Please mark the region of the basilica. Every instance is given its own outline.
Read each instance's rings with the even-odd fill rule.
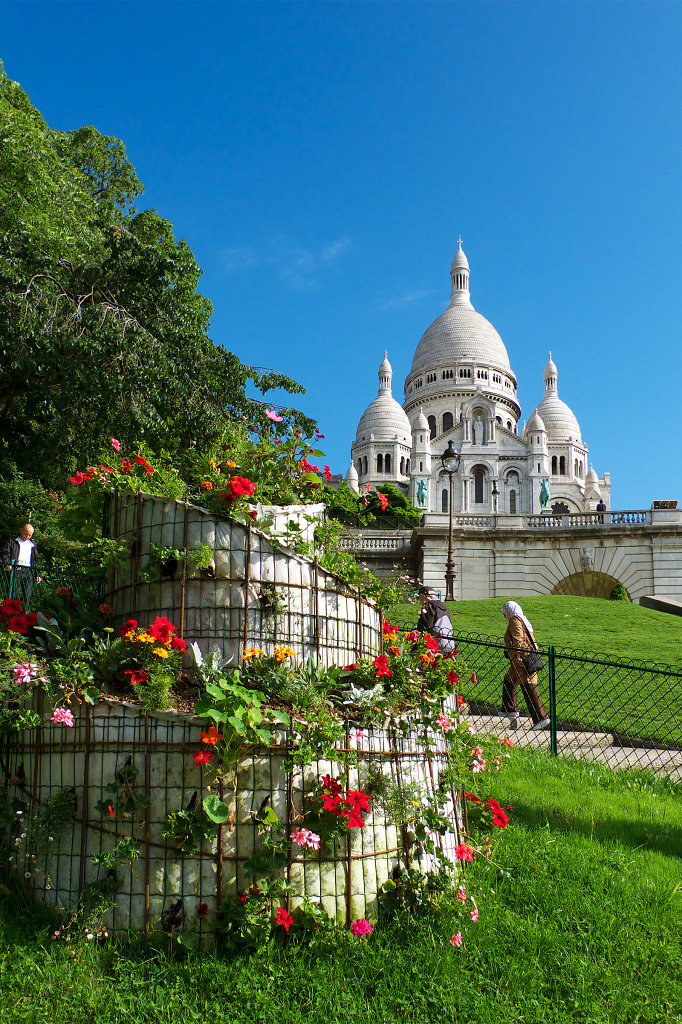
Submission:
[[[544,370],[544,396],[526,422],[521,422],[521,409],[517,395],[517,380],[501,337],[491,323],[473,308],[469,288],[470,267],[460,242],[451,266],[451,292],[449,306],[427,329],[418,343],[405,384],[402,406],[392,395],[392,369],[386,352],[380,366],[378,395],[360,418],[345,482],[354,490],[367,490],[391,482],[427,513],[449,513],[450,481],[441,458],[451,442],[460,457],[458,472],[454,479],[452,511],[460,515],[530,516],[541,512],[541,505],[556,515],[594,512],[598,506],[610,508],[610,473],[599,476],[591,465],[576,416],[558,394],[558,369],[550,354]]]

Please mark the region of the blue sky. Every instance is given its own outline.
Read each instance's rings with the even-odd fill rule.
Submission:
[[[500,331],[516,373],[524,419],[543,396],[542,371],[550,348],[559,370],[559,393],[577,415],[596,470],[613,474],[612,508],[646,508],[655,497],[682,497],[675,411],[682,397],[680,339],[682,203],[682,5],[670,3],[457,3],[437,2],[185,3],[5,2],[0,31],[0,57],[53,127],[68,131],[86,123],[123,140],[147,192],[139,205],[156,208],[190,244],[205,272],[200,289],[213,303],[212,337],[249,363],[288,372],[308,389],[298,404],[319,421],[332,471],[346,473],[358,418],[376,394],[378,366],[387,347],[398,400],[418,339],[449,300],[449,267],[460,232],[471,267],[472,302]]]

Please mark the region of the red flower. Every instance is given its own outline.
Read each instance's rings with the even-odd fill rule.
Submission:
[[[383,623],[383,632],[384,636],[393,636],[397,631],[396,627],[394,627],[386,618]]]
[[[284,928],[287,933],[293,922],[293,917],[284,908],[280,907],[276,912],[275,923],[284,927]]]
[[[187,651],[187,643],[181,638],[176,635],[174,635],[171,640],[170,645],[171,649],[178,650],[182,652]]]
[[[383,494],[378,493],[377,498],[380,504],[381,510],[383,511],[387,508],[388,504],[388,498]]]
[[[112,818],[116,818],[116,813],[113,809],[112,805],[108,803],[107,808],[108,813]]]
[[[471,680],[472,684],[477,685],[477,678],[475,673],[472,673],[471,676]]]
[[[474,860],[474,853],[473,848],[463,843],[455,848],[454,854],[457,859],[470,862]]]
[[[339,796],[342,792],[342,787],[338,779],[334,779],[328,774],[323,777],[322,781],[324,788],[333,796]]]
[[[356,662],[345,666],[344,667],[344,671],[352,671],[356,669],[357,667],[357,662]]]
[[[465,792],[465,797],[470,801],[473,803],[480,803],[481,799],[478,797],[472,794]]]
[[[376,677],[390,677],[394,674],[388,667],[388,660],[386,655],[380,655],[374,660],[373,664],[376,670]]]
[[[365,823],[359,810],[355,808],[351,808],[348,813],[346,824],[349,829],[354,827],[363,828]]]
[[[331,481],[332,476],[331,472],[330,467],[325,465],[324,468],[324,475],[327,481],[327,482]]]
[[[513,744],[509,737],[505,735],[505,737],[500,740],[501,744],[502,744],[509,748],[513,748]]]
[[[428,650],[432,652],[436,652],[439,650],[439,646],[438,642],[434,636],[427,634],[425,638],[426,645]]]
[[[7,616],[14,616],[23,613],[23,602],[18,599],[5,599],[0,607],[0,614]]]
[[[10,631],[22,634],[26,634],[29,626],[28,619],[24,614],[19,616],[16,616],[9,619],[6,624],[6,628]]]
[[[119,631],[119,635],[125,637],[132,633],[136,630],[138,626],[138,622],[133,619],[129,619],[123,625]]]
[[[130,462],[128,458],[123,458],[121,461],[121,470],[124,474],[132,471],[132,467]]]
[[[223,738],[223,734],[219,733],[215,725],[211,725],[208,732],[201,732],[201,739],[203,743],[215,746],[218,740]]]
[[[200,902],[197,912],[197,918],[200,919],[206,916],[211,912],[207,904]]]
[[[458,674],[454,670],[450,670],[447,674],[447,679],[448,683],[452,686],[456,686],[458,682]]]
[[[205,764],[209,765],[213,758],[213,753],[205,751],[199,751],[192,756],[197,766]]]
[[[465,701],[460,694],[457,694],[457,700],[458,708],[463,711],[466,707],[466,703]]]
[[[129,675],[128,683],[132,686],[138,685],[146,682],[149,678],[149,674],[143,670],[125,670],[124,674]]]
[[[345,801],[352,806],[360,810],[368,811],[370,806],[369,802],[369,798],[365,792],[361,791],[352,791],[348,790],[345,795]]]
[[[139,455],[136,456],[134,461],[139,465],[144,467],[146,474],[149,476],[153,474],[154,470],[143,456]]]
[[[233,476],[227,483],[226,490],[223,495],[223,499],[230,502],[236,500],[242,496],[251,497],[255,492],[258,486],[246,477]]]
[[[166,646],[169,644],[171,639],[171,635],[176,632],[174,625],[165,617],[157,617],[152,624],[149,625],[148,630],[149,634]]]

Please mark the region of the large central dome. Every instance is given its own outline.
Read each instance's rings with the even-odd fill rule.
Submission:
[[[469,281],[470,269],[460,238],[458,242],[459,248],[453,259],[451,269],[451,296],[449,308],[431,324],[422,337],[416,349],[411,368],[411,375],[438,367],[450,367],[463,360],[470,360],[511,372],[508,354],[500,336],[491,323],[476,311],[470,301]]]
[[[500,336],[491,323],[471,307],[451,304],[447,310],[433,322],[423,335],[416,349],[412,362],[411,373],[421,372],[434,367],[447,366],[469,359],[505,370],[511,371],[508,354]]]

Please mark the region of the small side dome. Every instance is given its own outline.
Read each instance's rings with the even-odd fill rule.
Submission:
[[[378,396],[366,409],[359,422],[356,435],[356,444],[368,438],[382,442],[397,440],[409,446],[411,442],[411,430],[409,420],[401,405],[393,398],[391,390],[392,370],[385,352],[384,357],[379,369],[379,385]]]
[[[359,492],[359,480],[357,471],[353,463],[351,462],[350,466],[345,476],[345,482],[349,488],[357,493]]]
[[[412,432],[424,431],[429,432],[430,428],[422,407],[420,407],[419,413],[412,427]]]
[[[599,480],[598,476],[591,463],[587,474],[585,479],[587,484],[598,486]]]
[[[536,409],[531,416],[526,427],[526,433],[539,432],[546,432],[545,424]]]

